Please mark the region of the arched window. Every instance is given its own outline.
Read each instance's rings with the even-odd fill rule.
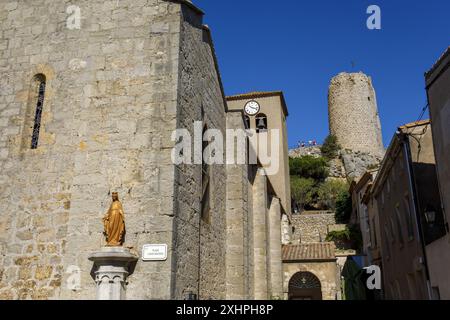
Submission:
[[[291,288],[308,289],[317,288],[321,288],[321,284],[319,279],[313,274],[309,272],[298,272],[290,279],[289,283],[289,287]]]
[[[41,127],[41,121],[44,103],[45,92],[46,84],[46,78],[43,74],[39,74],[34,77],[34,82],[36,86],[35,90],[37,91],[36,100],[36,105],[32,135],[31,140],[31,149],[36,149],[38,146],[40,129]]]
[[[289,291],[288,296],[290,300],[322,300],[322,296],[321,285],[320,280],[313,274],[309,272],[299,272],[294,274],[290,280],[288,285]]]
[[[259,134],[259,132],[263,132],[267,131],[268,127],[267,116],[264,114],[258,114],[258,116],[256,118],[256,130]]]
[[[210,167],[206,159],[209,155],[205,155],[205,151],[209,143],[208,141],[203,141],[202,146],[202,187],[201,210],[201,216],[202,220],[209,223],[210,219]],[[203,129],[202,136],[203,138],[207,130],[206,124]]]

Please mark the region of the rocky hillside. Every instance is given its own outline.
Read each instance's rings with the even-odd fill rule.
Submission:
[[[382,159],[381,157],[375,156],[369,153],[359,152],[354,152],[350,150],[339,150],[337,158],[330,160],[329,177],[332,178],[339,178],[351,181],[360,177],[368,170],[378,167]],[[293,158],[297,158],[308,155],[316,157],[322,156],[321,150],[321,146],[309,146],[311,147],[297,148],[289,150],[289,157]]]

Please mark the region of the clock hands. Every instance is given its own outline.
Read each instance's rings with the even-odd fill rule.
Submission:
[[[260,108],[258,103],[254,101],[249,101],[245,106],[245,112],[249,114],[250,115],[254,115],[258,113]]]

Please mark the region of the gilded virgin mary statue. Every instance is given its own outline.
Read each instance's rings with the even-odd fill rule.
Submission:
[[[123,208],[121,203],[119,200],[117,191],[112,194],[112,203],[107,213],[103,219],[104,229],[104,233],[106,237],[107,245],[105,246],[112,247],[118,247],[123,245],[125,232],[125,220]]]

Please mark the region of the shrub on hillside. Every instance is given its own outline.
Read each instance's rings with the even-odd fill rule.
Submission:
[[[338,195],[336,202],[336,209],[335,216],[337,223],[347,223],[349,222],[352,211],[352,201],[350,193],[347,190],[342,192]]]
[[[322,146],[321,147],[322,156],[329,160],[332,159],[336,158],[340,149],[336,136],[332,135],[329,135],[325,140]]]
[[[308,179],[313,179],[317,181],[321,181],[325,180],[328,176],[329,172],[327,162],[323,157],[304,156],[299,158],[289,158],[290,175],[296,176]]]
[[[331,179],[326,181],[320,185],[317,192],[318,194],[318,201],[321,206],[326,209],[332,210],[336,209],[338,199],[341,194],[346,193],[348,189],[348,185],[346,182],[339,180]]]
[[[291,195],[295,203],[300,210],[303,210],[305,206],[311,204],[313,200],[315,185],[315,180],[308,178],[303,178],[296,176],[291,176],[290,182],[291,184]]]
[[[350,249],[360,250],[362,246],[362,235],[360,230],[357,225],[353,225],[349,226],[346,226],[345,230],[339,231],[332,231],[327,234],[325,241],[334,242],[337,248],[345,250]]]

